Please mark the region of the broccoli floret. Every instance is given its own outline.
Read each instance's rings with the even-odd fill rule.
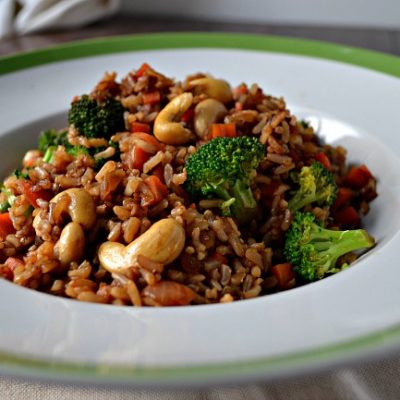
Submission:
[[[52,146],[56,147],[59,145],[67,146],[69,145],[67,137],[67,131],[62,131],[60,132],[54,129],[50,129],[48,130],[42,131],[39,137],[38,143],[38,147],[40,151],[45,152],[48,148]]]
[[[125,110],[120,101],[110,98],[99,104],[98,102],[87,95],[82,95],[79,100],[73,102],[69,111],[68,118],[68,122],[75,127],[80,134],[90,138],[99,137],[108,138],[117,132],[125,130],[124,115]]]
[[[373,247],[375,243],[374,239],[363,229],[339,231],[331,230],[322,227],[318,224],[314,215],[310,213],[305,213],[297,212],[286,236],[284,252],[287,259],[292,263],[294,271],[306,281],[314,281],[323,278],[326,274],[330,274],[338,272],[348,265],[336,265],[339,257],[350,252],[362,249]]]
[[[288,206],[291,211],[294,212],[314,202],[321,206],[331,206],[335,200],[337,192],[337,187],[332,173],[325,168],[320,162],[313,161],[311,166],[304,166],[301,170],[298,176],[298,180],[299,188],[292,198],[288,201]]]
[[[235,138],[216,138],[200,147],[197,151],[187,159],[186,166],[187,179],[185,183],[185,188],[190,195],[197,199],[214,197],[218,197],[224,201],[220,207],[225,215],[232,215],[241,223],[247,222],[253,218],[257,209],[257,205],[250,187],[252,180],[256,174],[255,170],[263,157],[265,152],[264,146],[255,138],[243,136]]]

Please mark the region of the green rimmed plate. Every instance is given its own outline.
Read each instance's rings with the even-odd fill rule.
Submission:
[[[379,178],[380,196],[367,220],[368,228],[379,240],[377,248],[347,271],[315,284],[272,296],[225,305],[146,310],[84,304],[22,289],[4,281],[0,282],[0,313],[5,316],[0,332],[0,371],[10,374],[73,381],[143,385],[190,385],[278,377],[331,366],[365,357],[381,356],[400,346],[400,312],[392,306],[400,300],[397,268],[399,186],[399,163],[396,153],[400,144],[393,133],[400,90],[400,62],[398,58],[377,53],[315,42],[259,36],[204,34],[165,34],[113,38],[77,43],[0,59],[0,108],[2,112],[2,129],[0,133],[0,154],[4,170],[10,170],[26,149],[34,143],[39,129],[64,124],[66,110],[72,96],[89,90],[106,70],[116,70],[122,74],[146,61],[162,71],[179,79],[192,72],[205,71],[224,78],[235,84],[242,81],[258,83],[273,95],[284,95],[294,113],[303,116],[312,116],[320,121],[321,133],[328,141],[342,144],[349,149],[350,160],[366,161]]]

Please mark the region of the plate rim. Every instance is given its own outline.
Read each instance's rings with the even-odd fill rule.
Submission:
[[[161,386],[203,384],[211,381],[216,383],[264,378],[282,377],[283,372],[286,376],[302,373],[319,366],[326,367],[385,354],[389,356],[389,350],[400,349],[400,324],[340,343],[315,348],[299,353],[291,353],[273,357],[266,357],[247,361],[189,366],[142,367],[66,362],[41,359],[0,351],[0,372],[6,375],[76,382],[123,384],[141,386],[154,385]],[[115,36],[71,42],[42,49],[0,57],[0,77],[14,72],[52,63],[100,55],[147,50],[217,48],[240,50],[251,50],[312,57],[354,65],[395,77],[400,77],[400,57],[380,52],[318,41],[276,36],[247,34],[225,33],[181,32]]]
[[[115,36],[73,41],[40,49],[13,54],[0,57],[0,76],[37,66],[63,61],[94,56],[133,51],[188,48],[214,48],[254,50],[286,54],[307,56],[350,64],[387,74],[396,77],[400,77],[400,57],[387,53],[338,44],[315,40],[259,34],[191,32],[171,32],[167,33],[157,33],[126,35]]]
[[[21,378],[28,377],[35,380],[43,380],[69,383],[109,385],[116,386],[121,384],[138,387],[188,387],[196,386],[200,387],[212,384],[228,384],[233,382],[237,384],[244,382],[260,380],[264,382],[279,378],[285,378],[304,375],[319,366],[319,372],[326,370],[339,365],[354,365],[367,358],[373,360],[381,360],[383,355],[387,358],[393,357],[394,352],[400,348],[400,324],[344,342],[290,354],[244,361],[191,366],[143,367],[51,361],[17,355],[0,351],[0,372],[6,376]]]

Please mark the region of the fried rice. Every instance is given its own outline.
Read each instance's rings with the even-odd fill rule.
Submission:
[[[348,176],[351,166],[346,163],[346,149],[340,146],[332,147],[321,140],[310,125],[291,114],[283,99],[266,94],[257,84],[229,87],[229,95],[223,102],[227,112],[218,116],[218,123],[234,124],[236,135],[256,137],[266,148],[251,190],[259,206],[257,214],[249,224],[242,226],[231,216],[225,216],[218,210],[219,200],[212,198],[197,200],[191,198],[184,188],[186,177],[185,162],[190,155],[211,139],[209,129],[203,136],[195,135],[195,105],[214,95],[193,82],[210,77],[205,74],[195,74],[180,82],[165,76],[145,64],[118,81],[115,73],[107,73],[90,93],[90,97],[100,102],[110,98],[119,100],[125,109],[124,117],[125,129],[112,135],[113,146],[102,137],[86,138],[73,125],[67,126],[69,144],[97,150],[94,156],[88,154],[70,155],[61,144],[56,150],[50,163],[45,161],[43,152],[36,149],[29,150],[24,157],[20,173],[11,175],[5,179],[0,202],[7,200],[5,193],[12,194],[13,201],[7,212],[12,224],[9,230],[0,230],[0,276],[19,285],[50,294],[84,301],[115,305],[158,306],[222,303],[268,295],[304,284],[293,272],[283,283],[273,267],[287,262],[283,253],[284,238],[293,218],[287,202],[295,186],[291,175],[316,159],[331,171],[342,196],[329,208],[315,206],[306,208],[333,230],[361,227],[361,217],[369,212],[369,202],[376,197],[376,179],[370,174],[359,184],[349,184]],[[140,253],[131,265],[112,270],[105,268],[99,260],[99,246],[105,242],[120,244],[118,250],[133,243],[158,222],[172,218],[184,230],[184,245],[175,259],[167,263],[161,263]],[[176,122],[193,134],[194,139],[181,145],[142,140],[138,132],[154,135],[154,123],[161,110],[182,93],[193,93],[193,101],[188,110]],[[93,205],[93,219],[87,223],[89,209],[83,217],[76,217],[73,210],[73,197],[64,195],[73,189],[84,189]],[[150,182],[155,175],[164,189],[156,193]],[[347,254],[342,262],[352,263],[356,254]]]

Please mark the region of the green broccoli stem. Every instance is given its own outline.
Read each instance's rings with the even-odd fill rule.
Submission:
[[[301,196],[297,193],[296,193],[294,197],[288,201],[288,208],[293,212],[299,210],[307,204],[308,204],[308,199]]]
[[[233,200],[229,207],[232,215],[237,219],[240,224],[248,222],[255,216],[257,209],[257,204],[252,193],[251,189],[246,181],[237,180],[230,191],[220,186],[214,188],[215,192],[221,199],[225,200],[224,205],[229,201]]]
[[[318,202],[324,199],[325,195],[324,193],[320,193],[318,196],[314,194],[306,196],[304,193],[298,192],[294,195],[294,197],[288,201],[288,208],[293,212],[294,212],[301,209],[305,206],[314,202]]]
[[[319,227],[310,232],[310,238],[316,250],[325,252],[325,256],[329,256],[330,262],[331,265],[335,265],[338,258],[341,256],[350,252],[364,248],[371,248],[374,244],[374,239],[363,229],[340,231],[334,231]]]
[[[237,180],[232,189],[234,199],[235,197],[235,202],[231,206],[232,213],[241,224],[248,222],[255,216],[257,209],[257,204],[255,200],[251,189],[247,182],[242,180]]]

